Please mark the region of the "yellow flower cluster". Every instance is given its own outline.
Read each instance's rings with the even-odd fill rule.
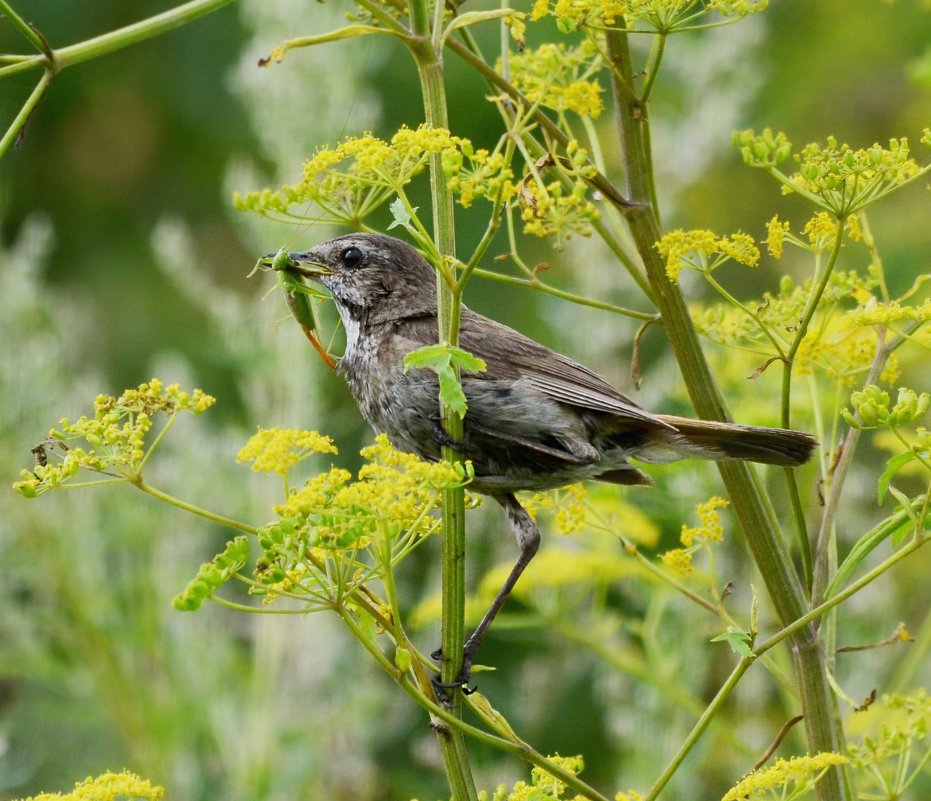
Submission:
[[[797,798],[816,784],[829,768],[849,763],[847,757],[832,752],[823,752],[812,756],[801,756],[778,760],[771,767],[751,772],[725,794],[722,801],[742,801],[766,795],[768,791],[775,790],[774,798]]]
[[[725,16],[743,16],[766,8],[768,0],[681,0],[556,0],[551,4],[550,0],[535,0],[530,19],[539,19],[549,14],[554,16],[561,31],[570,32],[582,26],[601,27],[625,26],[639,20],[658,30],[669,31],[677,27],[677,23],[684,20],[689,24],[694,23],[695,18],[711,11],[716,11]]]
[[[821,198],[833,213],[847,215],[860,209],[892,187],[905,183],[921,172],[921,168],[910,158],[907,138],[891,139],[887,149],[875,143],[871,148],[854,150],[846,144],[841,144],[833,137],[828,137],[825,145],[814,143],[806,145],[797,157],[799,171],[790,178],[793,184]]]
[[[603,111],[602,86],[592,79],[601,71],[603,66],[599,52],[593,43],[587,40],[574,47],[559,43],[545,43],[535,49],[512,55],[509,60],[512,82],[530,101],[561,113],[569,111],[583,117],[598,118]]]
[[[927,299],[917,306],[903,305],[898,299],[885,304],[871,302],[861,308],[849,312],[851,318],[856,324],[868,326],[875,325],[887,326],[901,322],[926,322],[931,321],[931,299]]]
[[[591,178],[595,171],[588,161],[588,152],[575,140],[571,140],[566,147],[566,158],[559,161],[559,168],[572,180],[568,187],[557,179],[545,184],[540,178],[537,170],[525,176],[517,193],[517,201],[520,207],[525,233],[539,237],[554,236],[557,241],[557,245],[574,234],[586,236],[591,235],[592,225],[600,216],[598,209],[589,198],[587,179]]]
[[[847,315],[817,320],[818,325],[813,325],[800,344],[795,359],[795,370],[798,375],[811,375],[817,367],[829,377],[842,381],[846,386],[852,386],[865,369],[869,368],[876,356],[877,342],[875,334],[869,329],[855,324]],[[895,379],[896,362],[889,362],[884,380]]]
[[[723,539],[724,531],[718,510],[729,506],[728,501],[720,497],[714,496],[707,501],[697,505],[696,510],[701,524],[696,527],[681,526],[680,542],[686,547],[690,547],[698,541],[721,543]]]
[[[931,724],[931,698],[923,688],[906,695],[895,694],[883,695],[878,703],[873,704],[859,721],[867,730],[861,741],[847,744],[852,766],[857,769],[865,768],[874,776],[884,773],[895,774],[908,765],[908,754],[914,754],[918,743],[926,742]]]
[[[728,506],[728,502],[721,497],[713,496],[707,501],[697,504],[695,509],[700,521],[699,526],[693,527],[682,525],[680,533],[680,541],[683,547],[669,550],[660,555],[661,562],[670,571],[681,576],[687,576],[693,573],[692,557],[695,551],[712,543],[719,543],[723,541],[724,531],[718,510]]]
[[[790,230],[790,223],[787,221],[779,221],[778,214],[769,221],[767,228],[767,236],[765,241],[767,245],[767,250],[774,259],[779,260],[783,252],[783,243]]]
[[[32,470],[21,470],[21,479],[12,486],[26,497],[35,497],[68,481],[82,468],[116,477],[128,478],[137,474],[146,456],[146,437],[157,415],[166,415],[168,425],[183,411],[200,414],[212,406],[216,400],[199,389],[190,392],[182,391],[177,383],[166,387],[157,377],[135,389],[127,389],[118,397],[100,394],[94,401],[94,417],[84,416],[73,422],[64,417],[57,428],[50,431],[48,441],[35,447],[37,463]],[[69,444],[80,440],[88,446]],[[49,457],[59,457],[60,461],[50,462]]]
[[[349,471],[336,467],[312,477],[299,489],[291,490],[286,501],[274,508],[282,521],[268,528],[262,542],[264,548],[275,552],[273,559],[281,570],[288,571],[292,565],[279,561],[278,556],[289,558],[304,545],[332,549],[367,547],[373,535],[384,527],[392,535],[423,537],[436,531],[440,523],[429,513],[440,503],[442,489],[468,481],[469,466],[432,463],[394,449],[385,435],[380,435],[372,445],[360,452],[366,461],[354,482]],[[283,431],[276,435],[281,442],[299,442],[316,445],[318,452],[336,453],[329,439],[313,432],[297,432]],[[269,471],[281,472],[274,463],[269,463]],[[276,546],[286,543],[284,551]]]
[[[751,130],[735,132],[732,138],[747,165],[771,170],[784,183],[783,192],[801,192],[836,217],[849,217],[899,187],[928,171],[929,167],[920,167],[909,155],[908,141],[904,138],[890,140],[888,149],[876,144],[867,149],[852,149],[848,144],[841,144],[832,136],[824,144],[814,143],[806,145],[795,157],[799,171],[788,177],[777,171],[777,166],[791,155],[792,146],[784,134],[765,129],[761,135]],[[925,130],[924,143],[929,139],[929,131]]]
[[[443,152],[442,163],[448,187],[457,197],[459,203],[466,208],[471,206],[476,197],[485,197],[493,202],[497,200],[506,202],[512,198],[517,190],[513,180],[513,173],[504,154],[498,150],[491,152],[486,149],[475,149],[468,140],[460,139],[458,149],[450,149]]]
[[[660,555],[660,559],[664,567],[673,573],[684,577],[690,575],[694,572],[694,568],[692,564],[692,552],[682,548],[677,548],[666,551]]]
[[[156,786],[134,774],[125,771],[118,773],[108,772],[96,777],[89,777],[82,782],[77,783],[72,791],[66,794],[56,793],[43,793],[23,800],[27,801],[119,801],[123,800],[142,801],[158,801],[164,797],[164,788]]]
[[[714,232],[706,229],[687,231],[677,229],[663,236],[656,246],[666,263],[666,271],[671,281],[678,282],[679,275],[683,269],[689,268],[702,272],[710,272],[728,260],[732,260],[750,267],[755,267],[759,264],[760,253],[752,237],[739,232],[729,236],[718,237]]]
[[[334,454],[338,452],[330,437],[322,435],[315,431],[276,428],[270,429],[260,429],[237,454],[237,462],[252,462],[252,471],[269,473],[274,472],[284,476],[299,462],[315,453],[327,453]]]
[[[267,190],[234,196],[235,208],[266,214],[273,212],[288,215],[292,206],[315,203],[322,209],[320,219],[358,224],[369,214],[383,204],[425,168],[431,155],[442,155],[459,148],[464,140],[451,135],[449,130],[422,125],[416,129],[401,127],[388,142],[368,133],[358,137],[348,137],[336,146],[322,148],[304,164],[302,183],[282,187],[277,193]]]
[[[479,801],[583,801],[583,796],[577,795],[571,797],[565,796],[566,784],[547,773],[543,768],[535,766],[532,770],[530,784],[520,780],[510,790],[503,784],[498,786],[493,794],[483,791],[478,794]],[[575,775],[582,771],[584,764],[582,756],[566,757],[556,755],[548,757],[548,760],[562,769]]]

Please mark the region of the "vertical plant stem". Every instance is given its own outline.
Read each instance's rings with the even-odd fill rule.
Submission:
[[[654,244],[660,239],[659,223],[652,202],[654,188],[648,153],[647,117],[635,89],[635,73],[626,34],[615,29],[605,33],[627,186],[627,200],[636,206],[627,216],[633,237],[645,265],[656,303],[691,399],[700,418],[728,420],[727,410],[703,353],[680,291],[670,280]],[[725,462],[718,465],[734,509],[781,622],[786,626],[803,615],[807,609],[805,594],[777,524],[773,507],[756,473],[743,462]],[[809,625],[794,634],[791,641],[810,752],[843,751],[843,734],[836,717],[822,652],[814,628]],[[849,797],[843,788],[846,783],[841,769],[832,769],[817,786],[819,801],[835,801]]]
[[[441,661],[441,683],[453,687],[448,691],[451,714],[462,718],[462,689],[452,686],[460,676],[465,638],[465,528],[464,489],[459,487],[445,490],[443,498]],[[436,128],[448,128],[448,119],[442,61],[434,43],[438,38],[431,33],[427,0],[412,0],[410,6],[413,31],[410,47],[416,61],[422,89],[426,125]],[[455,235],[452,195],[447,186],[439,154],[434,154],[429,165],[433,220],[433,237],[441,258],[456,258]],[[447,775],[454,801],[471,801],[477,797],[462,731],[444,726],[437,728]],[[454,345],[458,342],[458,311],[459,297],[438,275],[437,295],[438,339]],[[440,403],[443,430],[452,442],[462,440],[463,426],[461,415]],[[443,458],[451,462],[461,461],[461,455],[451,447],[443,447]],[[442,15],[438,15],[436,25],[442,24]],[[447,265],[437,265],[439,270]]]

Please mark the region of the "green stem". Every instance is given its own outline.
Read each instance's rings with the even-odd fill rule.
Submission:
[[[141,478],[130,480],[137,488],[154,497],[171,505],[214,522],[248,534],[256,535],[259,529],[231,518],[226,517],[186,502],[144,483]]]
[[[440,677],[443,684],[454,685],[462,668],[465,637],[465,522],[464,488],[457,487],[444,490],[442,510],[443,522],[441,649],[442,657]],[[407,43],[415,59],[421,84],[426,124],[434,128],[449,128],[441,53],[436,48],[443,16],[438,12],[435,31],[431,31],[427,0],[411,0],[410,12],[413,35]],[[448,258],[454,263],[456,251],[452,193],[448,189],[439,154],[433,154],[430,164],[430,182],[433,213],[433,238],[441,258]],[[477,794],[461,728],[437,730],[447,776],[454,801],[475,801]],[[447,282],[437,279],[437,339],[454,345],[458,344],[458,308],[460,301]],[[463,418],[440,402],[440,412],[444,431],[453,442],[463,438]],[[458,720],[462,714],[462,693],[458,687],[450,691],[450,714]],[[452,448],[444,447],[441,456],[449,462],[461,461],[461,455]],[[447,265],[439,264],[436,269],[443,270]]]
[[[627,197],[636,209],[626,216],[653,290],[653,294],[688,391],[698,415],[705,419],[728,420],[727,410],[698,341],[682,295],[670,281],[654,244],[660,239],[659,223],[652,204],[654,185],[647,150],[646,114],[632,88],[634,71],[627,35],[615,30],[605,32],[627,185]],[[756,473],[744,462],[721,462],[718,467],[753,556],[782,624],[787,626],[804,615],[807,605],[804,591],[780,532],[772,504]],[[843,752],[843,733],[836,719],[832,696],[826,674],[824,656],[811,625],[794,632],[791,642],[810,751]],[[820,801],[835,801],[847,797],[842,788],[845,782],[841,769],[832,769],[817,786]]]
[[[753,650],[755,654],[761,655],[786,638],[794,634],[870,584],[900,561],[931,541],[929,536],[915,539],[871,570],[859,579],[830,597],[825,601],[795,621],[778,632]]]
[[[852,427],[847,429],[840,447],[840,454],[830,473],[830,488],[823,512],[815,547],[815,560],[812,587],[812,604],[819,604],[824,598],[829,582],[833,580],[830,575],[830,544],[834,535],[834,526],[847,474],[858,446],[861,430]],[[876,382],[891,351],[890,344],[885,342],[886,332],[882,328],[878,333],[881,342],[863,386]]]
[[[754,663],[754,657],[742,657],[711,703],[707,706],[682,745],[651,788],[644,801],[654,801],[669,781],[695,745],[708,726],[715,715],[723,705],[747,670]]]
[[[6,0],[0,0],[0,11],[23,35],[32,45],[35,49],[41,53],[47,52],[47,44],[31,25],[24,20],[9,4]]]
[[[8,148],[17,138],[28,122],[31,116],[43,98],[51,83],[54,73],[51,69],[47,69],[17,115],[12,122],[0,142],[0,159],[4,155]]]
[[[105,55],[120,49],[133,45],[175,29],[230,4],[234,0],[190,0],[192,1],[141,21],[76,44],[55,50],[55,65],[58,70],[78,63]]]
[[[636,310],[589,298],[559,289],[535,279],[527,279],[508,275],[485,269],[475,269],[474,274],[487,279],[520,286],[554,296],[567,301],[592,308],[611,312],[634,319],[651,322],[658,321],[658,314]]]

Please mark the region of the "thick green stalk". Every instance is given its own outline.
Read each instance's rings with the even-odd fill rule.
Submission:
[[[461,672],[465,637],[465,524],[464,489],[460,487],[444,490],[443,503],[442,604],[441,645],[442,656],[440,678],[448,686],[454,685]],[[413,31],[409,46],[416,61],[422,89],[426,125],[436,128],[449,128],[441,53],[435,48],[436,37],[432,35],[426,0],[412,0],[410,6]],[[430,176],[434,240],[441,257],[455,258],[455,234],[452,196],[447,186],[440,155],[436,153],[430,162]],[[477,795],[461,730],[445,726],[437,729],[449,783],[455,801],[472,801]],[[454,345],[458,343],[457,306],[461,301],[441,277],[446,265],[438,265],[437,296],[438,339]],[[444,432],[454,443],[463,437],[462,417],[441,403],[440,410]],[[457,686],[448,691],[450,710],[457,718],[462,715],[462,692]],[[443,447],[443,458],[451,462],[461,461],[461,455],[451,447]],[[437,26],[443,22],[441,17],[436,20]]]
[[[233,0],[190,0],[192,1],[141,21],[76,44],[54,50],[54,68],[57,72],[66,67],[133,45],[181,26],[233,2]],[[42,53],[31,58],[0,69],[0,75],[8,75],[27,69],[50,66],[46,55]]]
[[[704,419],[728,420],[727,410],[702,351],[681,293],[668,277],[655,245],[661,235],[653,204],[653,177],[649,167],[646,111],[635,90],[635,75],[626,33],[610,30],[606,35],[619,132],[621,136],[629,201],[638,209],[627,216],[631,232],[646,268],[655,300],[696,412]],[[746,539],[783,626],[791,624],[808,610],[805,594],[777,524],[774,510],[755,472],[742,462],[723,462],[718,466]],[[810,751],[843,751],[843,734],[837,722],[823,657],[814,628],[809,625],[794,634],[791,641]],[[819,801],[837,801],[846,797],[842,772],[835,768],[818,785]]]

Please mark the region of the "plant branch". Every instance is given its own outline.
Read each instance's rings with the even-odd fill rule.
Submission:
[[[632,89],[634,70],[626,33],[613,30],[605,32],[627,185],[627,197],[636,209],[626,217],[646,269],[657,305],[690,396],[700,418],[728,420],[726,407],[700,346],[682,295],[669,279],[655,246],[660,237],[659,223],[652,204],[654,185],[647,152],[649,140],[645,110]],[[777,524],[774,509],[757,475],[743,462],[723,462],[718,465],[733,506],[777,612],[785,627],[801,617],[807,611],[805,594]],[[823,655],[811,625],[792,634],[792,646],[810,751],[843,751],[843,734],[837,722]],[[842,786],[845,781],[840,769],[830,770],[817,788],[820,801],[843,799]]]

